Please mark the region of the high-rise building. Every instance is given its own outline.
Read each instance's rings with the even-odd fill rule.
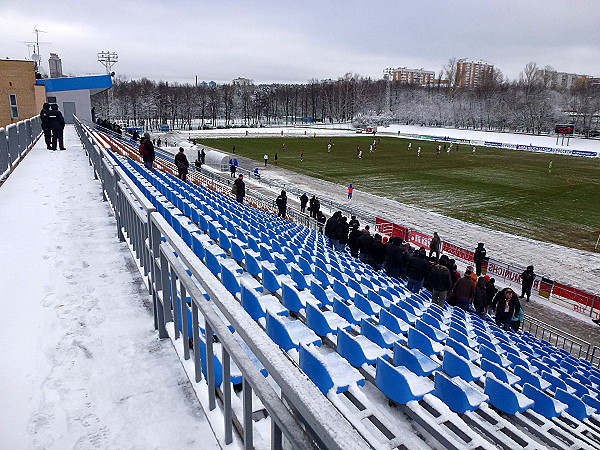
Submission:
[[[63,77],[62,68],[62,64],[61,60],[58,55],[54,53],[50,53],[49,62],[50,77],[53,78],[58,78]]]
[[[545,86],[550,88],[557,89],[571,89],[579,80],[583,81],[590,77],[586,75],[573,73],[559,72],[554,70],[546,69],[541,69],[540,72],[541,78]]]
[[[422,85],[428,85],[433,83],[435,78],[435,72],[431,71],[427,71],[422,68],[420,69],[409,69],[405,67],[397,68],[396,69],[390,68],[384,69],[384,76],[385,76],[392,81],[402,83]]]
[[[470,61],[466,59],[460,59],[456,64],[454,78],[456,87],[479,87],[489,84],[493,78],[494,66],[490,64],[479,61],[478,62]]]

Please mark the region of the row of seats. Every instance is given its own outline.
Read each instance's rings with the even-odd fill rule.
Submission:
[[[493,324],[447,305],[443,308],[430,303],[428,294],[412,295],[401,280],[391,279],[343,253],[331,251],[320,234],[258,210],[199,186],[185,184],[168,174],[148,171],[131,161],[121,162],[158,210],[255,320],[263,325],[267,334],[285,351],[292,352],[302,369],[325,394],[345,392],[350,386],[364,385],[364,373],[375,371],[375,383],[386,396],[399,403],[419,401],[432,392],[457,414],[475,410],[485,403],[511,415],[531,410],[549,419],[566,413],[579,420],[587,420],[597,414],[600,372],[585,360],[574,357],[527,333],[508,333]]]

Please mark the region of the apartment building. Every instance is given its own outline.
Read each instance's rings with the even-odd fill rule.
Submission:
[[[428,85],[433,84],[435,77],[435,72],[422,69],[410,69],[405,67],[395,68],[397,69],[389,68],[384,70],[384,75],[390,80],[394,82],[422,85]]]
[[[460,59],[456,64],[454,77],[455,81],[455,86],[460,87],[479,87],[490,83],[493,78],[494,66],[485,62],[477,61],[477,62],[464,59]]]

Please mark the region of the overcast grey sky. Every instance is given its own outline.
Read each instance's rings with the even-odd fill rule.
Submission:
[[[381,79],[383,68],[406,66],[439,72],[451,57],[489,61],[511,79],[516,78],[527,62],[534,61],[541,67],[551,64],[556,70],[600,76],[600,0],[425,0],[418,2],[399,0],[366,1],[348,0],[295,1],[187,0],[95,0],[46,2],[25,0],[2,0],[0,7],[0,58],[24,59],[28,57],[28,48],[22,41],[35,41],[34,26],[47,32],[40,34],[40,41],[52,43],[40,47],[46,72],[49,53],[54,52],[61,56],[64,74],[79,75],[104,72],[104,68],[97,60],[98,51],[118,52],[119,62],[113,67],[116,73],[131,79],[146,77],[151,79],[193,83],[196,75],[199,80],[226,82],[241,76],[257,82],[305,82],[311,79],[338,78],[349,72]]]

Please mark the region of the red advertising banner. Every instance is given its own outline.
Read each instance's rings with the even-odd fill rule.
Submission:
[[[399,237],[406,240],[409,229],[400,225],[399,225],[378,217],[376,220],[376,230],[381,233],[387,235],[391,237]]]
[[[414,244],[418,247],[424,247],[429,250],[429,244],[432,238],[433,237],[416,231],[411,229],[410,236],[410,242]]]
[[[582,290],[558,282],[554,282],[553,294],[567,299],[572,300],[587,306],[592,306],[597,297],[594,295]]]
[[[444,241],[442,248],[444,253],[451,255],[455,258],[460,259],[468,263],[473,263],[474,252],[464,249],[453,244],[448,243]]]

